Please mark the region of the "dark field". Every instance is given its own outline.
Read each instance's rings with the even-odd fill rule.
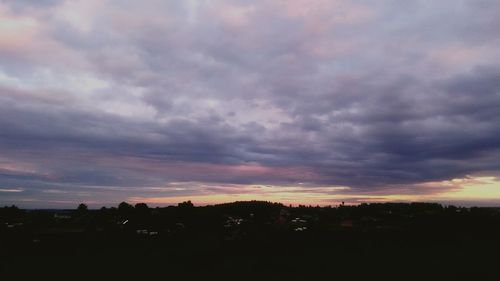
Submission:
[[[500,280],[500,208],[460,208],[423,203],[403,204],[376,204],[330,208],[308,207],[291,207],[264,202],[241,202],[196,208],[186,202],[176,207],[148,208],[144,203],[133,206],[121,203],[120,207],[97,210],[33,210],[27,211],[9,207],[0,209],[0,272],[11,280],[28,276],[39,278],[61,276],[67,278],[109,278],[113,280],[125,277],[143,279],[214,279],[254,280],[258,279],[293,280],[439,280]]]

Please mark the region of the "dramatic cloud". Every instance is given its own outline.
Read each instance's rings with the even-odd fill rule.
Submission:
[[[73,205],[82,201],[97,205],[125,200],[169,203],[184,198],[202,198],[202,203],[258,198],[295,203],[329,203],[345,199],[351,202],[386,200],[448,200],[443,194],[460,192],[475,184],[497,185],[500,168],[500,5],[497,1],[416,1],[278,0],[154,1],[51,0],[47,1],[0,1],[0,204],[14,203],[29,206]],[[484,193],[480,199],[499,200],[494,193]]]

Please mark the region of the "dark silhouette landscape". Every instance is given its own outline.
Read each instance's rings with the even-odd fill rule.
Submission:
[[[173,206],[152,209],[143,203],[133,205],[123,202],[116,207],[91,210],[83,203],[73,210],[23,210],[14,206],[0,208],[1,275],[16,278],[28,276],[100,276],[145,278],[151,276],[163,276],[166,280],[176,277],[185,278],[251,280],[259,278],[282,280],[290,279],[315,280],[322,278],[330,280],[350,280],[354,279],[375,280],[497,280],[496,267],[500,250],[500,208],[467,208],[428,203],[383,203],[328,207],[303,206],[293,207],[271,202],[249,201],[197,207],[189,201]]]

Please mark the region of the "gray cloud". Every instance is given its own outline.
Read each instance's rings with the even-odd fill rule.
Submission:
[[[193,181],[211,183],[292,185],[305,182],[309,187],[346,185],[358,193],[386,191],[407,193],[404,186],[463,177],[473,174],[496,174],[500,168],[500,81],[498,15],[500,7],[496,1],[458,2],[411,1],[402,6],[398,1],[384,1],[376,5],[367,1],[320,1],[308,7],[301,1],[262,1],[243,1],[153,1],[148,3],[104,1],[7,1],[2,3],[0,16],[22,31],[20,38],[0,34],[5,42],[0,45],[0,147],[6,168],[0,172],[0,186],[19,186],[43,190],[55,185],[62,190],[90,186],[162,186],[175,181]]]

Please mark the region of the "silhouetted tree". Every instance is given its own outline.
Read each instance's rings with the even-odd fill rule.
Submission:
[[[148,210],[149,208],[147,204],[145,203],[138,203],[135,205],[135,209],[138,210]]]
[[[194,207],[193,203],[189,200],[190,201],[181,202],[183,203],[178,203],[178,207],[186,208],[190,208]]]
[[[135,206],[135,210],[136,214],[143,216],[148,215],[150,212],[150,210],[146,203],[137,203]]]
[[[118,210],[121,211],[125,211],[133,209],[134,207],[126,202],[121,202],[118,206]]]
[[[128,217],[132,215],[134,210],[134,207],[131,205],[125,202],[121,202],[118,207],[118,211],[120,215]]]
[[[82,203],[80,204],[79,204],[77,208],[77,212],[81,214],[87,212],[88,210],[88,206],[86,204]]]

